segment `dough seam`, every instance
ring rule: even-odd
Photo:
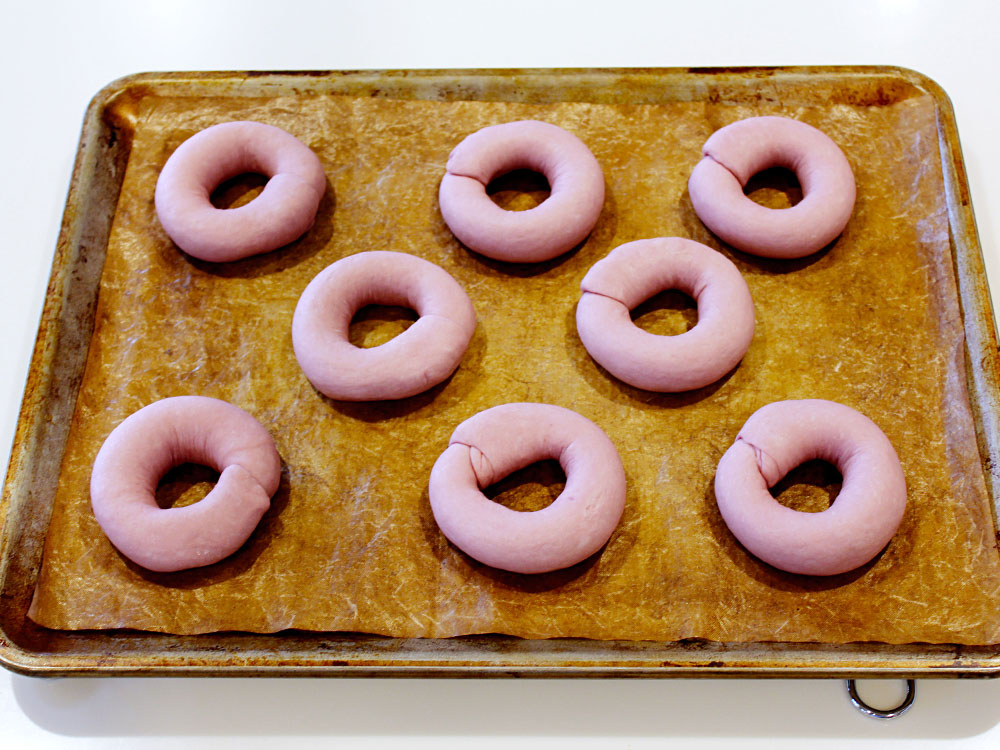
[[[737,174],[727,165],[711,154],[705,153],[703,157],[711,160],[722,167],[734,177],[741,186],[745,187],[745,185]]]

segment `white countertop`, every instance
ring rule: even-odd
[[[4,36],[0,56],[7,74],[0,130],[0,221],[7,272],[0,274],[2,357],[0,368],[2,467],[15,425],[83,115],[89,99],[109,81],[134,72],[179,70],[673,66],[880,64],[912,68],[936,80],[953,99],[995,307],[1000,288],[1000,227],[991,217],[1000,211],[1000,148],[997,137],[1000,5],[972,0],[844,0],[840,2],[685,2],[509,0],[505,2],[369,0],[355,2],[152,0],[29,3],[3,0]],[[810,747],[851,741],[864,747],[904,742],[906,747],[1000,747],[1000,681],[921,680],[914,709],[900,719],[883,723],[860,715],[848,704],[842,681],[732,680],[528,680],[90,679],[39,680],[0,672],[0,747],[164,747],[195,741],[199,748],[276,745],[284,738],[300,746],[400,747],[531,746],[643,747],[671,743],[701,747]],[[868,685],[873,696],[897,691],[898,682]]]

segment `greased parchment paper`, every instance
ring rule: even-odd
[[[815,107],[739,106],[694,102],[661,105],[406,101],[330,96],[258,100],[145,98],[141,106],[100,290],[97,323],[72,427],[31,616],[39,625],[63,629],[133,628],[182,634],[229,630],[269,632],[290,628],[426,637],[487,633],[543,638],[757,641],[997,643],[1000,567],[967,398],[961,320],[956,295],[933,100],[920,95],[881,106],[817,103]],[[427,475],[456,424],[484,408],[511,401],[543,401],[574,409],[602,426],[621,452],[630,487],[623,521],[602,553],[566,571],[531,577],[490,570],[457,551],[439,533],[427,504]],[[898,533],[881,556],[856,572],[825,579],[784,574],[754,559],[730,536],[715,506],[712,485],[716,463],[748,416],[765,403],[788,398],[824,398],[844,402],[875,419],[902,458],[910,501]],[[89,509],[89,467],[105,437],[126,415],[159,398],[197,393],[231,401],[253,414],[274,434],[285,472],[272,508],[241,552],[211,568],[174,574],[150,574],[125,561],[104,538]],[[617,382],[590,359],[575,333],[574,312],[581,279],[591,265],[623,241],[672,235],[696,238],[732,258],[749,283],[757,311],[757,333],[741,366],[720,382],[692,393],[668,395],[646,393]],[[479,325],[457,374],[428,393],[396,403],[342,404],[318,395],[297,367],[289,329],[297,297],[315,274],[341,256],[374,249],[414,253],[445,267],[468,291],[478,312]],[[604,211],[591,237],[571,255],[534,266],[510,266],[473,255],[454,240],[437,209],[437,189],[449,151],[467,134],[489,124],[525,118],[545,119],[580,135],[601,162],[608,188]],[[183,139],[212,123],[251,118],[286,128],[315,149],[325,166],[330,186],[313,230],[288,248],[244,262],[214,265],[186,258],[167,238],[155,218],[152,193],[163,162]],[[794,116],[824,130],[845,150],[858,181],[858,202],[848,228],[832,248],[804,260],[777,262],[738,254],[716,240],[694,215],[685,184],[706,137],[730,121],[761,114]],[[661,307],[646,316],[654,330],[677,329],[679,313]],[[359,341],[405,322],[359,325]]]

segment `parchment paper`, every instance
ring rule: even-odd
[[[933,100],[916,96],[878,106],[831,104],[818,97],[815,107],[733,106],[695,101],[663,105],[401,101],[353,97],[143,99],[101,285],[97,325],[71,431],[31,617],[45,627],[65,629],[133,628],[182,634],[229,630],[272,632],[290,628],[426,637],[493,632],[526,637],[675,640],[696,637],[718,641],[998,643],[1000,562],[966,394],[962,325],[956,294]],[[630,485],[621,524],[602,553],[566,571],[531,577],[495,571],[464,556],[439,534],[427,502],[427,474],[457,423],[486,407],[512,401],[545,401],[574,409],[599,424],[619,448]],[[828,398],[859,409],[879,423],[899,452],[909,488],[909,504],[899,531],[882,555],[858,571],[826,579],[784,574],[751,557],[728,532],[715,506],[712,484],[716,463],[748,416],[765,403],[788,398]],[[226,399],[249,411],[272,432],[286,468],[274,506],[245,547],[230,559],[198,571],[154,575],[122,559],[102,534],[89,508],[89,467],[103,439],[126,415],[159,398],[190,393]],[[624,241],[670,235],[694,238],[731,257],[749,282],[757,313],[757,333],[743,363],[720,382],[688,394],[645,393],[616,381],[590,359],[575,333],[574,311],[580,280],[592,264]],[[339,257],[376,248],[417,254],[443,266],[469,291],[480,321],[458,373],[426,394],[395,403],[347,404],[321,397],[300,372],[291,348],[290,323],[298,296],[312,277]],[[437,188],[449,151],[467,134],[489,124],[524,118],[542,119],[570,129],[588,144],[604,169],[608,200],[590,239],[565,257],[533,266],[510,266],[471,254],[452,237],[437,209]],[[288,129],[319,153],[331,184],[314,227],[303,239],[280,251],[238,263],[213,265],[186,258],[167,238],[156,220],[152,194],[162,163],[183,139],[208,125],[232,119],[257,119]],[[827,250],[800,261],[766,261],[734,252],[707,232],[691,208],[685,184],[706,137],[728,122],[764,113],[796,117],[824,130],[845,150],[858,180],[858,205],[844,234]],[[668,295],[642,323],[680,330],[694,318]],[[406,320],[380,321],[376,314],[354,334],[360,341],[402,330]],[[558,471],[527,475],[551,495],[558,492]],[[780,205],[783,192],[761,191]]]

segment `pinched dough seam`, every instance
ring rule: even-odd
[[[463,178],[470,179],[478,183],[484,187],[488,187],[488,183],[484,183],[480,178],[474,175],[461,173],[462,172],[454,172],[446,169],[446,174],[455,177],[459,177]]]
[[[752,443],[743,437],[738,435],[735,442],[742,442],[748,446],[754,452],[755,460],[762,477],[769,486],[778,481],[781,477],[776,477],[773,483],[768,477],[768,469],[765,465],[765,461],[769,461],[775,472],[779,472],[779,467],[777,461],[766,451],[762,448]]]
[[[481,488],[487,487],[496,481],[494,467],[484,452],[476,446],[458,441],[454,441],[449,445],[460,445],[469,449],[470,466],[477,481]]]
[[[588,289],[581,290],[585,293],[598,295],[606,298],[616,302],[628,308],[628,306],[621,300],[609,294],[603,292],[595,291]]]
[[[738,183],[742,184],[742,183],[738,175],[730,167],[720,160],[713,155],[708,153],[704,153],[703,157],[711,160],[716,163],[723,168],[728,172],[736,179]]]

